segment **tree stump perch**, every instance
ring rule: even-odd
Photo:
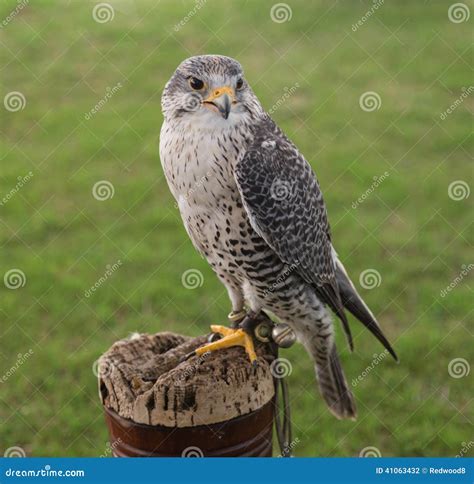
[[[256,348],[258,358],[255,366],[251,365],[243,347],[234,347],[192,357],[183,362],[183,357],[207,342],[207,335],[194,338],[164,331],[153,335],[141,334],[117,342],[99,358],[99,394],[104,407],[114,456],[202,456],[271,456],[275,390],[269,362],[272,358],[268,345],[257,343]]]

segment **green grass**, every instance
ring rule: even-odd
[[[193,8],[194,2],[114,1],[115,18],[104,25],[93,21],[91,2],[70,2],[32,2],[0,31],[1,97],[18,90],[26,96],[26,108],[14,113],[1,107],[0,199],[16,187],[18,177],[33,172],[33,177],[0,208],[0,277],[14,267],[24,272],[27,285],[14,291],[0,284],[0,375],[16,364],[19,353],[34,352],[0,387],[0,453],[12,446],[21,446],[32,456],[97,456],[104,453],[107,436],[91,365],[114,341],[133,332],[175,331],[196,335],[206,332],[209,323],[223,321],[230,308],[225,290],[189,242],[163,176],[157,150],[161,122],[160,97],[163,86],[181,60],[197,53],[220,53],[236,57],[246,69],[246,76],[267,110],[297,81],[299,87],[272,115],[313,165],[325,194],[336,247],[358,286],[359,273],[371,267],[382,277],[380,287],[360,290],[399,352],[400,365],[384,358],[354,389],[359,409],[358,422],[339,422],[330,415],[315,388],[312,363],[297,346],[281,354],[294,364],[290,382],[297,456],[354,456],[367,446],[376,446],[384,456],[455,456],[472,437],[472,375],[457,379],[448,375],[448,363],[456,357],[472,362],[472,271],[445,298],[439,295],[472,259],[472,196],[456,202],[448,196],[449,183],[462,179],[473,189],[470,130],[473,96],[468,97],[443,121],[440,116],[472,82],[469,46],[471,21],[457,24],[448,21],[449,2],[387,2],[354,33],[351,28],[373,3],[291,1],[292,20],[281,24],[270,21],[271,2],[208,1],[177,33],[172,28]],[[338,329],[338,343],[349,382],[367,368],[382,347],[354,320],[356,352],[350,355]],[[181,283],[181,274],[192,267],[204,274],[203,287],[188,291]],[[366,112],[359,108],[359,97],[367,91],[377,91],[383,103],[378,111]],[[100,180],[109,180],[116,190],[113,199],[99,202],[92,195],[92,187]],[[123,263],[89,299],[83,294],[105,273],[107,264]],[[351,206],[385,170],[391,175],[355,209]],[[88,121],[86,114],[120,81],[122,88]],[[17,3],[13,0],[1,3],[0,16],[3,20]]]

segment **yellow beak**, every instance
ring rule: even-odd
[[[213,90],[209,96],[203,102],[216,108],[219,113],[226,119],[228,118],[231,108],[232,103],[235,103],[235,92],[233,88],[229,86],[223,86],[217,88]]]

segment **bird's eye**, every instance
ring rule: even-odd
[[[200,90],[204,87],[204,83],[203,81],[199,79],[194,77],[190,77],[188,80],[190,87],[195,90]]]
[[[242,78],[239,78],[236,83],[236,89],[240,90],[243,86],[244,82]]]

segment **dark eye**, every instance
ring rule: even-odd
[[[190,87],[195,90],[200,90],[204,87],[204,83],[203,81],[199,79],[194,77],[190,77],[188,80]]]
[[[236,89],[238,89],[238,90],[242,88],[244,83],[244,82],[242,78],[239,78],[236,83]]]

